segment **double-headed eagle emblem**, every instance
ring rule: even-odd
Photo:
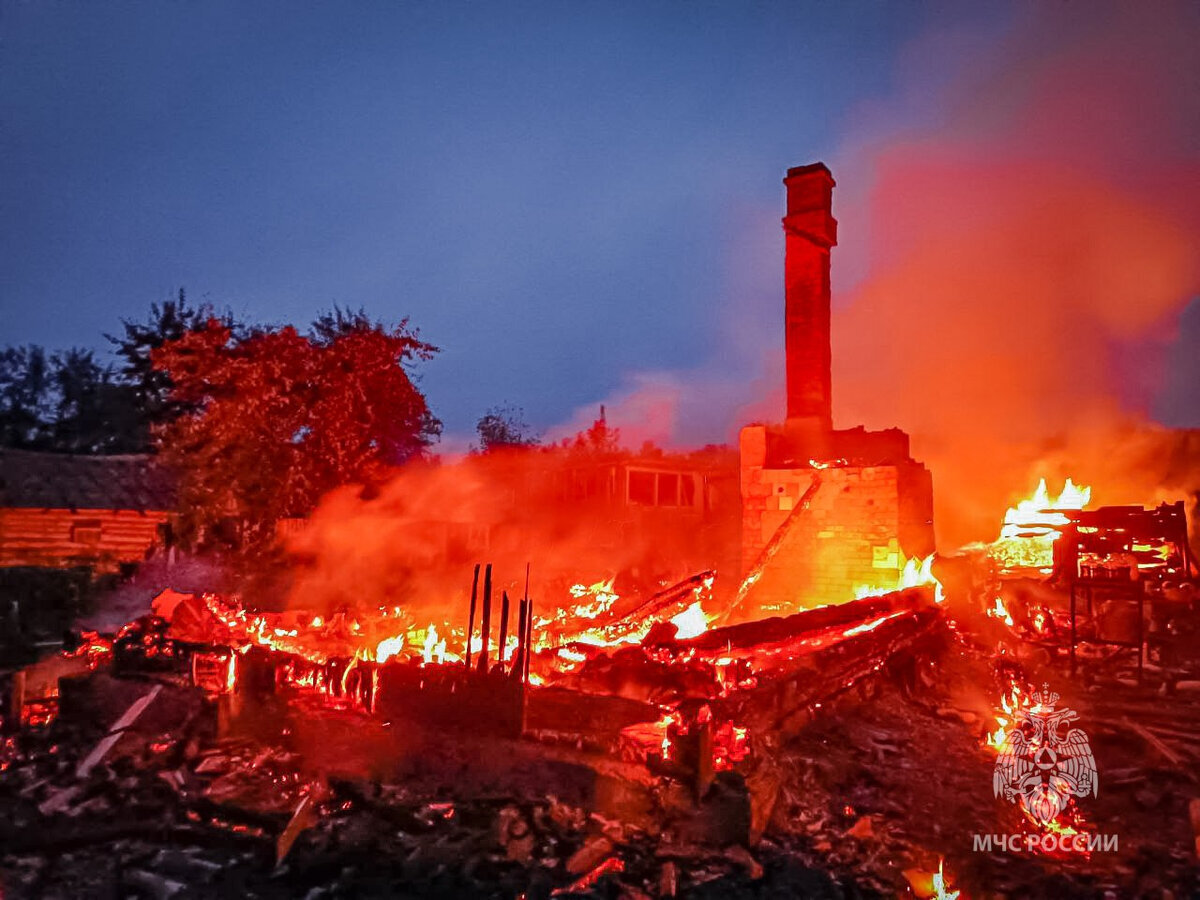
[[[994,767],[993,781],[994,793],[1010,802],[1019,802],[1023,810],[1038,824],[1046,826],[1063,811],[1072,797],[1096,796],[1098,789],[1097,770],[1086,732],[1070,725],[1079,715],[1069,708],[1054,709],[1060,694],[1048,691],[1048,685],[1043,685],[1043,691],[1032,694],[1033,706],[1020,710],[1012,727],[1006,735]]]

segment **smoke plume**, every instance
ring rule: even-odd
[[[1165,381],[1165,364],[1182,309],[1200,288],[1200,226],[1195,201],[1200,195],[1200,106],[1194,48],[1200,37],[1200,15],[1194,6],[1102,7],[1081,17],[1079,7],[1033,5],[1002,46],[972,63],[941,88],[939,124],[919,132],[874,132],[864,124],[850,148],[850,165],[835,170],[840,182],[864,185],[839,212],[844,231],[869,226],[870,242],[848,247],[850,268],[868,273],[839,304],[834,326],[835,412],[839,424],[898,425],[913,434],[913,452],[934,470],[940,544],[987,537],[986,524],[1016,496],[1031,490],[1040,475],[1094,483],[1097,503],[1152,500],[1182,439],[1146,419]]]

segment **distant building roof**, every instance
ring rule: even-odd
[[[175,483],[170,474],[149,455],[88,456],[0,449],[0,507],[18,508],[154,510],[169,511],[175,507]]]

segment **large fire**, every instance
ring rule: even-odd
[[[1064,512],[1084,509],[1091,500],[1091,487],[1077,486],[1068,476],[1061,492],[1056,496],[1050,495],[1045,479],[1041,479],[1033,495],[1020,501],[1007,511],[999,539],[992,544],[989,552],[1005,570],[1034,569],[1048,573],[1054,565],[1053,547],[1063,528],[1071,521]]]

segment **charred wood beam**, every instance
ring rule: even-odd
[[[716,573],[708,569],[690,576],[652,595],[633,609],[624,612],[609,624],[613,625],[645,619],[654,616],[666,608],[682,600],[704,584],[706,580],[714,577]]]
[[[486,567],[484,585],[484,592],[481,623],[481,650],[478,665],[478,671],[485,674],[488,670],[489,647],[491,620],[492,579],[492,564],[488,563]]]
[[[518,647],[512,671],[513,675],[518,679],[524,681],[525,673],[525,660],[528,650],[527,640],[528,636],[528,597],[526,596],[520,601],[518,615]]]
[[[525,643],[526,649],[524,661],[524,670],[522,674],[522,682],[528,684],[529,679],[530,663],[533,651],[533,601],[530,597],[528,600],[527,619],[526,623],[527,631]]]
[[[501,617],[499,631],[497,665],[500,671],[504,672],[504,659],[508,629],[509,611],[509,598],[506,590],[502,592]]]
[[[474,625],[477,601],[478,588],[480,571],[480,563],[475,563],[471,594],[468,628],[466,634],[466,644],[464,654],[465,664],[465,668],[469,671],[471,667],[471,641],[474,630]]]
[[[750,727],[751,733],[772,731],[786,735],[794,734],[811,720],[819,704],[826,705],[864,680],[877,675],[900,660],[936,652],[941,640],[938,624],[941,620],[940,609],[922,609],[910,616],[901,616],[882,624],[876,629],[849,637],[798,659],[793,667],[768,679],[764,679],[755,687],[737,691],[714,703],[714,712]]]
[[[932,587],[922,586],[888,594],[804,611],[785,617],[775,617],[711,629],[694,638],[677,642],[681,646],[710,651],[745,648],[788,641],[810,636],[822,630],[869,621],[903,609],[911,610],[915,614],[917,610],[932,605],[933,591]]]

